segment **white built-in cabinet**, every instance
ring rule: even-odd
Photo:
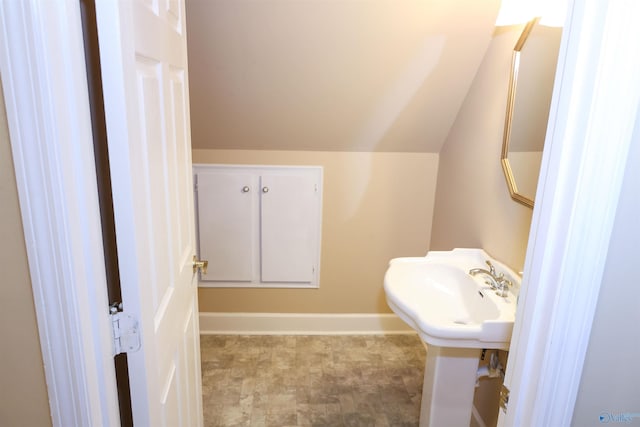
[[[199,258],[209,262],[206,274],[201,274],[200,287],[318,287],[320,254],[322,195],[322,168],[313,166],[243,166],[221,165],[194,165],[194,178],[199,250]]]

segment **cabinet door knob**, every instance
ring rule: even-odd
[[[269,192],[269,188],[265,186],[265,187],[262,188],[262,192],[264,193],[268,193]]]
[[[242,188],[242,192],[245,193],[246,193],[250,191],[250,187],[249,186],[245,186]]]

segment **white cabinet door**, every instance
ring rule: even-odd
[[[312,282],[314,277],[315,251],[317,244],[316,232],[318,219],[317,217],[319,197],[315,177],[311,175],[281,175],[274,173],[263,175],[261,179],[262,192],[261,197],[261,281],[266,282],[292,282],[305,283]]]
[[[221,172],[196,173],[197,187],[198,201],[198,213],[200,258],[210,261],[207,274],[202,274],[201,281],[231,281],[251,282],[254,276],[257,246],[257,235],[256,218],[258,209],[257,196],[259,189],[258,175],[244,173]]]

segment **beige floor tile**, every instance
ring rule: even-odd
[[[414,335],[361,336],[215,336],[201,336],[204,414],[206,426],[230,427],[235,426],[269,427],[304,426],[316,427],[361,426],[374,427],[418,426],[425,351],[418,337]]]

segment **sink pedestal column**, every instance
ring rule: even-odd
[[[468,427],[470,423],[477,372],[481,350],[470,348],[453,348],[428,345],[421,404],[420,427],[440,427],[444,426],[457,427]]]

